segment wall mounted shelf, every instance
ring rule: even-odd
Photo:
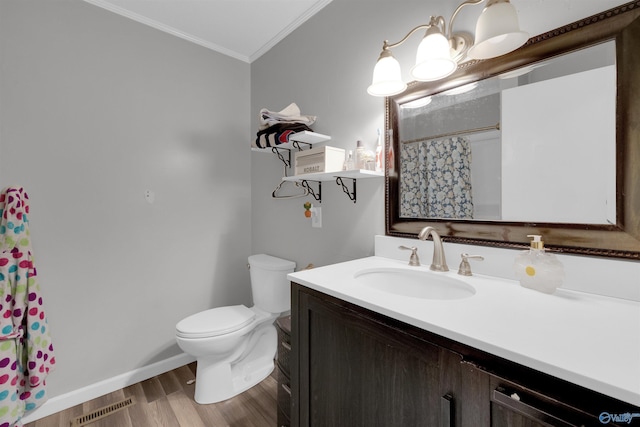
[[[314,144],[328,141],[332,138],[329,136],[310,131],[302,131],[290,135],[288,142],[274,146],[262,148],[254,147],[251,148],[252,151],[267,153],[271,152],[277,155],[279,159],[283,162],[286,167],[292,167],[291,156],[291,151],[301,151],[309,148]]]
[[[341,186],[344,193],[355,203],[357,199],[356,186],[357,179],[363,179],[380,177],[384,177],[384,172],[379,172],[361,169],[359,170],[354,170],[331,172],[313,173],[291,176],[284,176],[281,181],[286,181],[299,182],[302,187],[306,189],[313,198],[318,202],[322,202],[322,182],[331,181],[335,181],[337,185]],[[303,131],[290,135],[288,142],[271,147],[260,148],[252,147],[252,151],[276,154],[285,166],[285,171],[292,166],[291,155],[291,151],[301,151],[309,148],[314,144],[325,142],[331,140],[330,136],[325,135],[309,131]],[[312,187],[310,182],[317,182],[317,191]],[[351,180],[351,186],[346,185],[345,180]]]
[[[356,179],[360,179],[380,177],[384,177],[384,172],[379,172],[361,169],[359,170],[337,171],[333,172],[311,173],[284,177],[283,180],[292,181],[299,181],[303,180],[314,181],[333,181],[338,177]]]
[[[314,173],[283,177],[284,181],[299,181],[303,187],[309,190],[309,192],[317,201],[321,202],[321,196],[322,182],[330,181],[334,181],[342,187],[344,193],[355,203],[357,202],[356,185],[357,179],[363,179],[380,177],[384,177],[384,172],[380,172],[367,170],[350,170],[345,171]],[[318,188],[317,192],[309,185],[309,181],[318,182]],[[351,179],[351,189],[344,183],[345,179]]]

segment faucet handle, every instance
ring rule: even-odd
[[[420,266],[420,262],[417,253],[418,248],[416,247],[409,247],[402,245],[398,247],[400,248],[399,249],[407,250],[411,250],[412,252],[410,256],[409,263],[410,266]]]
[[[459,267],[458,274],[466,276],[472,276],[471,266],[470,265],[468,261],[470,259],[475,259],[484,260],[484,257],[479,255],[470,255],[466,253],[462,253],[461,256],[462,260]]]

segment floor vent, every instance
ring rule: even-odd
[[[133,397],[124,400],[102,408],[98,409],[87,414],[82,415],[72,420],[70,426],[73,427],[81,427],[93,423],[100,419],[104,418],[113,414],[114,413],[131,406],[135,404],[135,401]]]

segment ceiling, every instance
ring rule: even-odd
[[[328,4],[332,0],[83,0],[89,3],[182,38],[231,57],[250,63],[258,58],[312,16]]]
[[[84,0],[84,1],[242,61],[250,63],[257,59],[333,0]],[[580,18],[623,3],[628,0],[511,0],[518,11],[521,27],[531,34],[539,34]],[[482,8],[478,6],[463,9],[456,19],[456,30],[472,32]],[[429,4],[438,13],[444,13],[447,7],[452,10],[462,0],[420,0]],[[381,29],[381,41],[385,32]],[[362,0],[366,3],[372,0]]]

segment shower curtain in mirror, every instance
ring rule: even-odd
[[[400,216],[407,218],[438,218],[469,219],[473,218],[473,207],[471,187],[471,148],[468,140],[464,137],[457,136],[444,139],[414,142],[401,144],[400,199]]]

